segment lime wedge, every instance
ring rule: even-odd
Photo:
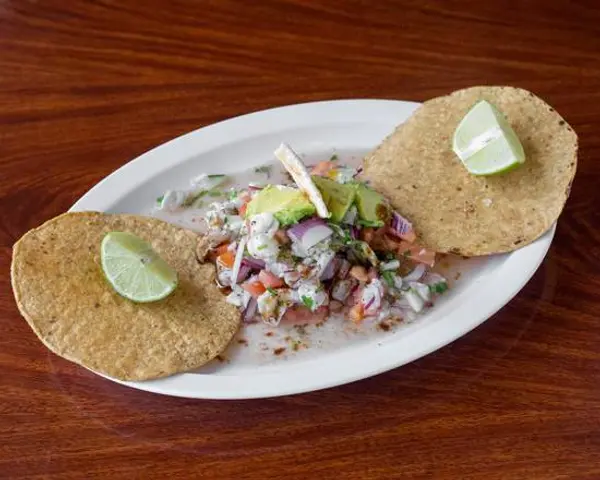
[[[148,243],[133,234],[122,232],[108,232],[101,243],[101,260],[102,268],[107,279],[114,289],[121,295],[133,301],[142,303],[155,301],[165,298],[176,288],[178,282],[176,273],[152,248]]]
[[[525,154],[522,146],[516,134],[502,113],[495,106],[484,100],[480,100],[463,118],[454,132],[453,143],[453,150],[470,173],[476,175],[493,175],[508,171],[525,162]]]

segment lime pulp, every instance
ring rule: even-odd
[[[117,293],[130,300],[141,303],[157,301],[166,297],[176,288],[178,281],[176,272],[156,253],[148,243],[133,234],[124,232],[109,232],[103,239],[101,245],[101,263],[103,271],[108,281]]]
[[[471,108],[459,124],[454,133],[453,140],[453,150],[470,173],[476,175],[492,175],[502,173],[513,169],[525,162],[525,153],[519,139],[504,115],[493,105],[485,100],[481,100]]]

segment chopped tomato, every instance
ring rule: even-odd
[[[293,306],[295,307],[288,308],[282,318],[282,323],[290,325],[316,324],[326,320],[329,314],[329,310],[327,306],[321,306],[314,312],[303,306]]]
[[[230,244],[231,243],[225,242],[216,247],[214,250],[217,255],[218,256],[223,254],[227,252],[229,248]]]
[[[259,280],[265,287],[270,288],[277,288],[281,287],[285,285],[283,280],[279,278],[270,272],[265,270],[261,270],[258,276]]]
[[[419,263],[423,263],[429,266],[433,266],[435,262],[435,257],[436,253],[433,251],[417,245],[405,241],[401,241],[397,248],[397,253],[401,255],[407,256],[409,259]]]
[[[251,201],[252,197],[250,193],[246,191],[244,191],[239,193],[239,197],[240,199],[243,203],[247,203]]]
[[[242,217],[246,217],[247,203],[243,203],[245,204],[241,205],[238,211],[239,211],[239,215]]]
[[[235,254],[232,252],[228,250],[218,256],[217,258],[217,262],[218,262],[223,266],[229,268],[233,268],[234,263],[235,259]]]
[[[385,227],[374,229],[372,238],[368,242],[372,249],[376,250],[387,251],[395,251],[399,245],[400,241],[398,238],[388,235]]]
[[[350,309],[349,314],[349,318],[355,323],[360,323],[364,318],[364,307],[360,304],[356,304]]]
[[[408,242],[412,243],[413,242],[416,240],[416,235],[414,231],[415,230],[410,229],[410,230],[401,235],[400,237]]]
[[[374,268],[370,268],[368,272],[368,276],[369,280],[374,280],[374,279],[378,278],[379,275],[376,269]]]
[[[311,175],[315,175],[324,176],[330,171],[335,168],[335,163],[330,161],[321,161],[315,165],[311,171]]]
[[[258,297],[263,294],[266,290],[265,286],[259,281],[253,281],[251,282],[247,282],[241,285],[243,289],[249,293],[253,297]]]
[[[374,229],[370,227],[365,227],[367,228],[363,228],[360,232],[360,239],[370,244],[373,240],[375,235],[375,231]]]
[[[416,239],[416,235],[412,227],[406,232],[400,234],[396,231],[390,227],[385,227],[385,230],[388,236],[397,240],[401,239],[406,241],[410,243],[414,242]]]

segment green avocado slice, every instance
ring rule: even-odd
[[[356,201],[355,199],[360,220],[369,226],[377,227],[381,227],[389,220],[391,212],[389,204],[381,194],[363,184],[359,184],[356,193]]]
[[[320,176],[312,176],[311,178],[320,192],[331,214],[331,219],[333,222],[340,223],[349,209],[352,205],[356,196],[356,184],[352,183],[342,184],[330,179]]]
[[[246,211],[245,217],[249,218],[257,214],[269,212],[272,213],[282,226],[288,225],[296,223],[303,218],[316,214],[316,208],[300,190],[292,187],[269,185],[255,195],[255,196],[248,204]]]

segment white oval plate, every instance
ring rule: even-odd
[[[289,356],[258,361],[247,352],[261,351],[255,343],[247,347],[246,353],[227,363],[211,365],[195,373],[185,373],[154,381],[138,382],[118,382],[138,389],[164,394],[193,398],[238,399],[278,396],[311,391],[343,384],[378,374],[413,361],[446,345],[478,326],[501,308],[526,284],[543,260],[554,235],[554,227],[537,241],[512,253],[467,262],[461,277],[430,311],[414,322],[390,332],[381,332],[332,343],[330,347],[310,348]],[[189,178],[200,173],[233,173],[272,161],[274,150],[283,140],[310,157],[328,157],[333,150],[343,155],[362,155],[376,146],[399,124],[406,120],[419,104],[411,102],[380,100],[341,100],[287,106],[241,116],[200,129],[170,141],[138,157],[97,184],[72,207],[71,211],[93,210],[110,212],[147,213],[154,199],[166,189],[187,184]],[[335,329],[328,334],[340,338],[345,335]]]

